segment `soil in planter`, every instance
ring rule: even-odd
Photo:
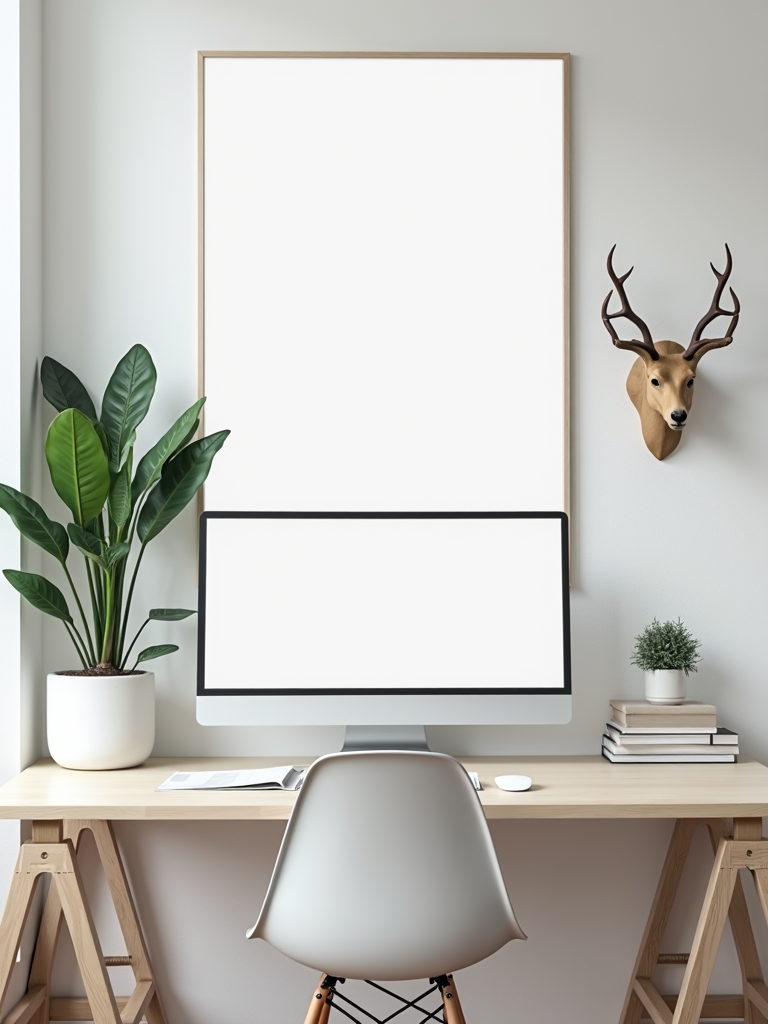
[[[147,673],[143,670],[122,670],[110,665],[98,665],[92,668],[76,670],[65,670],[57,671],[56,674],[62,676],[87,677],[97,677],[104,676],[108,677],[129,676],[142,675]]]

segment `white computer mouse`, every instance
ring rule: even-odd
[[[503,775],[495,778],[494,781],[499,788],[506,791],[517,792],[528,790],[531,786],[532,780],[529,776],[523,775]]]

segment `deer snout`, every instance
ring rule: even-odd
[[[679,430],[683,428],[688,415],[686,411],[682,409],[672,410],[670,414],[671,419],[673,422],[671,425],[673,429]]]

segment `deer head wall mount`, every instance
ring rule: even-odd
[[[607,269],[622,307],[616,313],[608,313],[608,307],[614,289],[608,293],[602,307],[602,318],[615,346],[635,352],[639,357],[633,365],[627,379],[627,391],[640,416],[643,438],[649,450],[659,460],[666,458],[678,445],[692,404],[695,376],[699,360],[709,350],[731,344],[740,311],[739,300],[731,287],[733,310],[725,310],[719,305],[732,268],[732,256],[726,244],[727,261],[724,271],[720,273],[710,264],[717,279],[714,296],[710,308],[697,325],[687,348],[672,341],[664,340],[654,343],[648,326],[631,308],[624,289],[624,284],[634,268],[619,277],[613,269],[612,258],[616,245],[608,254]],[[623,317],[639,329],[642,340],[621,340],[610,321]],[[702,334],[708,325],[721,316],[730,316],[731,320],[725,336],[714,338],[703,338]]]

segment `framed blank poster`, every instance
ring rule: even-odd
[[[567,510],[568,59],[565,55],[427,54],[226,53],[200,55],[201,344],[206,431],[233,430],[206,485],[205,507],[222,510]]]

